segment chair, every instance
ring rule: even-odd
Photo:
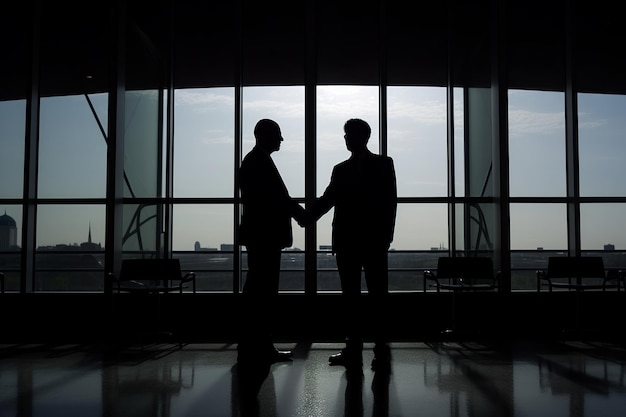
[[[622,277],[615,271],[607,271],[604,266],[603,258],[599,256],[585,256],[571,257],[562,256],[548,258],[548,265],[547,269],[536,271],[537,281],[537,292],[540,292],[542,287],[547,287],[551,293],[554,289],[560,289],[580,291],[591,290],[605,290],[613,288],[621,291],[621,285]]]
[[[575,304],[575,331],[580,332],[580,312],[581,306],[580,293],[585,291],[615,289],[621,291],[621,282],[623,278],[620,272],[613,270],[607,271],[604,266],[603,258],[599,256],[561,256],[548,258],[548,269],[536,270],[537,282],[537,293],[547,286],[549,292],[553,292],[554,289],[560,289],[564,291],[576,291]]]
[[[165,294],[176,292],[181,293],[191,285],[192,292],[196,293],[196,277],[195,272],[188,272],[183,275],[179,259],[165,259],[150,258],[146,259],[123,259],[119,275],[109,274],[110,284],[114,293],[123,293],[151,295],[156,297],[156,313],[154,317],[158,327],[161,323],[161,297]],[[158,328],[154,333],[160,335],[172,336],[172,332]]]
[[[424,270],[424,279],[432,281],[438,293],[442,290],[450,290],[455,292],[468,291],[487,291],[499,289],[499,285],[500,273],[495,274],[493,268],[493,262],[491,258],[487,257],[439,257],[436,273],[430,270]]]
[[[454,331],[455,326],[456,294],[462,292],[493,291],[499,289],[500,273],[494,273],[493,262],[491,258],[487,257],[439,257],[436,272],[429,270],[424,270],[424,277],[425,283],[430,280],[438,293],[442,290],[447,290],[452,292],[452,329],[444,331],[447,333]]]
[[[117,292],[140,293],[154,293],[159,294],[175,292],[183,293],[183,290],[187,288],[191,285],[193,294],[196,292],[196,277],[194,272],[188,272],[183,276],[179,259],[170,259],[151,258],[147,259],[123,259],[119,276],[109,274],[113,290]]]

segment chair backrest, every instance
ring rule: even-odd
[[[134,280],[141,281],[153,281],[161,283],[165,283],[170,280],[180,280],[182,276],[179,259],[165,259],[150,258],[146,259],[123,259],[119,279],[122,281]]]
[[[437,278],[461,278],[475,280],[494,280],[493,260],[488,257],[440,257],[438,261],[437,274]]]
[[[573,257],[564,256],[560,257],[549,257],[548,264],[547,275],[551,278],[605,278],[605,270],[602,257],[598,256],[589,256]]]

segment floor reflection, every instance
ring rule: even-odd
[[[198,417],[227,416],[320,416],[379,417],[420,415],[450,417],[464,415],[511,417],[567,416],[571,417],[622,416],[626,406],[626,349],[621,344],[574,342],[484,344],[474,343],[416,343],[392,343],[393,360],[389,372],[373,371],[367,366],[354,370],[328,366],[328,357],[342,345],[332,343],[284,344],[280,347],[296,351],[292,362],[262,366],[239,367],[236,362],[236,346],[231,344],[206,344],[106,347],[100,346],[0,345],[0,417],[95,416]],[[368,365],[373,355],[371,346],[365,346],[363,363]]]

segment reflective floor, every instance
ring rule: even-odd
[[[363,372],[347,373],[344,367],[330,367],[326,358],[343,346],[335,343],[281,343],[276,346],[296,350],[293,362],[272,364],[268,369],[239,369],[236,365],[236,346],[225,344],[157,344],[137,346],[45,345],[0,345],[0,417],[61,416],[65,417],[116,416],[130,417],[151,416],[191,417],[264,416],[498,416],[530,416],[535,417],[584,416],[626,416],[625,345],[593,342],[506,343],[392,343],[392,365],[390,373],[372,371],[368,366],[373,354],[371,345],[365,345]]]

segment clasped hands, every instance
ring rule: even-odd
[[[314,224],[317,220],[317,216],[315,214],[308,210],[303,210],[295,220],[296,220],[299,226],[304,227]]]

